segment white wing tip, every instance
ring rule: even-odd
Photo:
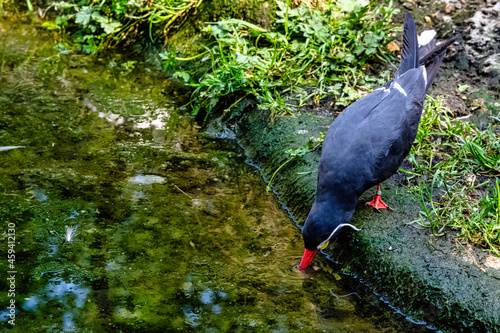
[[[428,44],[434,39],[437,34],[438,33],[434,30],[424,30],[418,37],[418,41],[419,47],[424,46]]]

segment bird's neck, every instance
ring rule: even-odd
[[[333,227],[341,223],[348,222],[351,218],[354,212],[357,202],[357,197],[343,197],[336,195],[330,195],[326,197],[318,198],[317,199],[312,207],[315,208],[321,212],[326,224],[331,224]]]
[[[328,198],[317,198],[312,207],[305,224],[304,227],[310,234],[322,237],[328,237],[333,230],[340,224],[349,222],[354,212],[357,201],[357,198],[351,198],[347,200],[333,196],[329,196]]]

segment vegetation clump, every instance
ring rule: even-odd
[[[194,116],[203,111],[207,116],[225,96],[225,109],[229,110],[245,97],[251,96],[257,99],[260,108],[271,111],[271,117],[292,112],[307,103],[317,104],[324,97],[333,95],[337,105],[346,106],[387,79],[387,75],[373,79],[363,72],[375,61],[390,61],[392,57],[387,47],[395,39],[397,28],[392,22],[393,16],[400,10],[393,7],[392,1],[379,4],[375,1],[361,0],[331,0],[318,2],[311,6],[306,1],[294,8],[290,2],[277,1],[271,28],[267,30],[249,22],[233,18],[227,18],[211,23],[206,23],[203,30],[210,37],[202,53],[190,58],[178,58],[174,52],[164,52],[160,54],[164,68],[176,77],[182,78],[194,89],[191,102]],[[71,48],[72,43],[84,52],[93,53],[104,48],[133,40],[132,36],[147,36],[153,41],[167,41],[168,30],[177,28],[187,16],[188,11],[199,7],[203,0],[155,0],[151,1],[129,0],[69,0],[53,2],[44,12],[44,16],[49,9],[55,9],[58,16],[42,25],[48,29],[72,32],[73,40],[63,48]],[[200,58],[202,66],[197,66],[195,71],[178,71],[178,61]],[[203,72],[199,68],[209,68]]]
[[[410,178],[416,178],[420,180],[413,190],[419,195],[421,207],[420,218],[415,221],[418,225],[431,228],[434,235],[441,235],[447,227],[455,228],[469,242],[478,244],[500,256],[500,193],[499,189],[500,161],[500,134],[495,129],[500,119],[491,117],[489,126],[482,131],[472,123],[451,118],[451,112],[443,106],[441,97],[434,99],[429,97],[424,107],[424,111],[415,143],[409,155],[409,160],[413,166],[412,171],[404,171],[410,174]],[[435,193],[438,188],[440,193],[436,198]]]
[[[57,10],[58,15],[54,20],[44,22],[43,26],[50,30],[73,31],[74,41],[85,52],[94,53],[103,48],[115,45],[125,40],[132,35],[136,35],[147,29],[150,39],[154,40],[158,37],[166,38],[167,32],[177,23],[185,19],[188,11],[199,6],[202,0],[156,0],[152,1],[134,0],[104,0],[100,1],[88,0],[70,0],[53,2],[46,10],[53,8]],[[158,36],[154,34],[153,26],[162,26],[162,35]]]
[[[210,68],[197,79],[193,79],[196,73],[176,71],[173,75],[182,78],[195,89],[192,96],[193,115],[197,115],[202,110],[208,115],[224,96],[231,96],[233,102],[226,111],[242,99],[250,95],[258,100],[260,108],[270,110],[270,117],[290,113],[304,105],[307,100],[316,103],[328,95],[335,95],[336,103],[344,107],[387,79],[387,74],[381,78],[370,78],[363,73],[369,63],[377,60],[390,61],[390,51],[385,47],[395,39],[396,28],[392,23],[392,18],[399,10],[393,7],[391,3],[378,5],[374,2],[364,4],[363,1],[336,1],[325,3],[322,9],[301,5],[293,9],[290,4],[277,1],[278,9],[275,14],[273,29],[266,30],[248,22],[236,19],[226,19],[206,25],[205,30],[211,37],[211,42],[200,55],[210,62]],[[175,69],[177,59],[170,53],[162,53],[165,70]]]

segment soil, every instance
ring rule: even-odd
[[[408,9],[414,15],[418,31],[433,29],[438,32],[437,43],[458,34],[462,36],[461,40],[448,48],[446,57],[438,75],[427,93],[432,96],[444,95],[444,103],[456,117],[469,117],[478,113],[484,113],[488,108],[499,112],[500,107],[493,104],[499,99],[500,88],[500,2],[494,3],[490,1],[467,1],[451,0],[441,1],[400,1],[401,12],[395,16],[395,23],[403,25],[404,15]],[[342,111],[342,107],[335,106],[333,97],[329,96],[320,101],[319,105],[308,105],[302,110],[313,114],[334,117]],[[374,64],[372,68],[368,68],[369,74],[374,75],[384,70],[395,72],[395,67],[382,64]],[[466,85],[471,86],[466,91],[460,92],[457,87]],[[395,41],[401,48],[401,37]],[[428,13],[433,13],[432,19],[428,18]]]

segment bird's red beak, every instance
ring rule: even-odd
[[[317,249],[313,251],[311,251],[307,249],[306,248],[303,257],[299,266],[299,270],[303,271],[306,268],[310,265],[315,256],[318,252],[319,250]]]

